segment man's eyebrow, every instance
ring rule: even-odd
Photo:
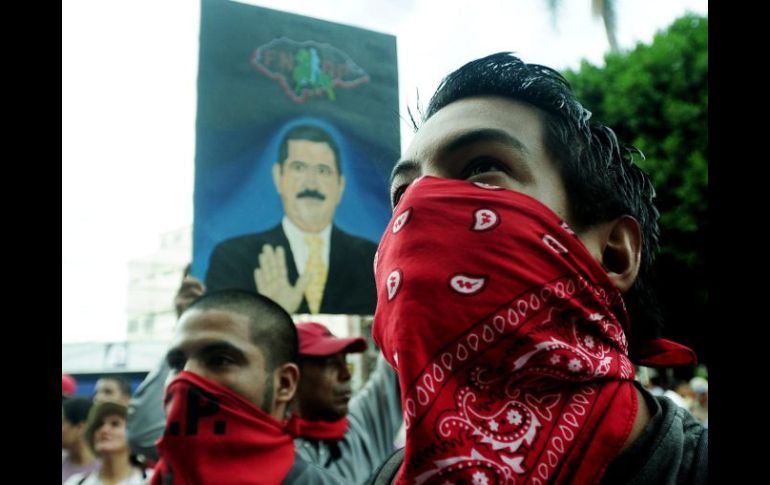
[[[390,176],[389,185],[392,185],[394,179],[405,172],[419,170],[419,163],[415,161],[411,160],[402,160],[397,163],[394,167],[392,171]]]
[[[198,351],[199,354],[204,355],[219,352],[227,352],[232,354],[236,357],[241,360],[246,360],[245,353],[241,349],[229,343],[225,342],[214,342],[216,343],[205,344],[200,347]]]
[[[448,140],[440,150],[439,156],[445,156],[453,152],[476,143],[491,142],[501,144],[509,148],[527,155],[531,152],[519,139],[510,134],[505,131],[491,128],[486,128],[469,131],[462,133]],[[394,179],[405,172],[419,170],[419,163],[412,160],[402,160],[396,164],[392,171],[390,178],[390,185],[392,185]]]
[[[517,138],[503,130],[489,128],[485,128],[462,133],[451,139],[445,143],[440,152],[445,155],[472,144],[483,142],[493,142],[502,144],[508,147],[526,154],[530,153],[529,149]]]
[[[184,351],[180,348],[170,349],[165,357],[168,363],[175,361],[188,359],[192,355],[196,354],[200,356],[218,352],[227,352],[232,354],[239,359],[245,360],[245,353],[239,348],[227,342],[214,342],[210,343],[205,343],[201,345],[194,345]]]

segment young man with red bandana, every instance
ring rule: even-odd
[[[202,484],[343,484],[341,478],[296,456],[293,440],[297,431],[286,418],[288,407],[296,392],[299,373],[297,362],[297,333],[291,318],[278,304],[256,293],[234,290],[207,293],[191,303],[179,320],[167,357],[170,370],[164,401],[166,412],[166,428],[157,445],[160,459],[152,479],[152,484],[175,485]]]
[[[653,202],[655,192],[648,176],[632,162],[638,152],[619,143],[613,131],[590,118],[560,74],[547,67],[525,63],[509,53],[499,53],[469,63],[448,76],[439,87],[408,150],[394,168],[391,180],[393,217],[382,238],[374,263],[378,302],[372,335],[399,377],[406,430],[406,445],[402,458],[393,457],[378,476],[380,483],[450,483],[706,483],[708,433],[694,418],[665,399],[653,397],[634,382],[634,364],[665,366],[693,363],[693,351],[659,337],[659,323],[648,280],[658,243],[658,212]]]
[[[376,368],[369,377],[365,386],[351,398],[351,376],[346,360],[346,354],[366,351],[366,339],[359,337],[337,338],[321,323],[310,322],[297,324],[301,378],[298,385],[297,396],[292,406],[292,419],[298,423],[299,438],[295,439],[297,455],[344,478],[344,483],[359,484],[366,483],[372,473],[393,451],[395,438],[402,423],[401,406],[397,379],[393,371],[382,358],[378,359]]]

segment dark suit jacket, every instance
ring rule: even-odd
[[[376,293],[373,272],[373,260],[377,247],[373,242],[347,234],[333,226],[331,234],[329,270],[320,309],[321,313],[340,314],[374,314],[376,303]],[[253,272],[259,265],[258,257],[264,244],[284,247],[289,281],[294,285],[298,277],[298,273],[287,237],[280,224],[265,232],[240,236],[223,241],[216,246],[211,256],[205,282],[208,290],[235,288],[256,291]],[[309,313],[307,302],[304,298],[297,313]]]

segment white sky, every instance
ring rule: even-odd
[[[151,253],[158,248],[160,234],[192,223],[195,106],[200,5],[197,0],[73,0],[62,3],[62,342],[120,340],[125,338],[128,261]],[[577,67],[582,57],[599,64],[607,48],[603,24],[591,16],[589,0],[562,0],[557,28],[553,28],[546,0],[349,0],[265,0],[243,2],[394,34],[398,43],[400,109],[414,105],[418,89],[424,105],[442,77],[469,60],[502,50],[514,51],[525,60],[558,68]],[[618,38],[622,47],[629,48],[639,41],[650,42],[654,33],[687,11],[708,14],[707,0],[618,0]],[[408,126],[402,126],[402,146],[411,138]]]

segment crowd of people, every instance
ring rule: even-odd
[[[446,77],[430,101],[411,144],[393,168],[390,193],[393,212],[373,260],[377,301],[372,334],[381,353],[374,371],[362,389],[353,395],[346,354],[365,351],[366,339],[335,336],[321,323],[293,323],[290,308],[250,289],[208,289],[186,273],[175,302],[179,318],[167,354],[134,393],[120,379],[100,379],[93,401],[71,396],[75,383],[62,376],[62,482],[69,484],[417,483],[708,483],[708,382],[701,376],[672,389],[660,389],[636,376],[639,367],[695,366],[695,354],[688,348],[663,338],[649,279],[658,246],[658,217],[651,180],[634,162],[637,151],[622,143],[577,100],[562,75],[548,67],[527,63],[506,52],[471,61]],[[400,427],[405,430],[405,447],[395,446]]]
[[[118,376],[103,377],[97,381],[95,395],[91,398],[73,396],[76,389],[76,381],[70,376],[62,374],[62,483],[69,485],[97,485],[110,483],[126,485],[142,485],[152,474],[152,469],[142,462],[131,452],[126,435],[127,424],[128,402],[131,396],[131,388],[129,382]]]

